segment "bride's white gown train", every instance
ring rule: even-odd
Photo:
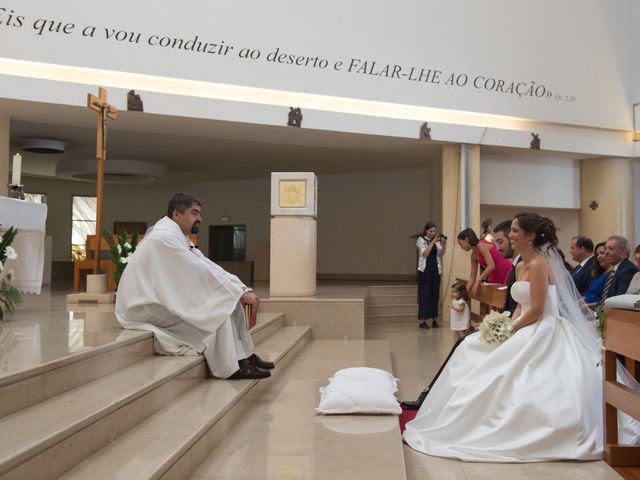
[[[415,419],[406,425],[404,439],[414,449],[428,454],[472,461],[503,462],[528,462],[572,459],[581,460],[601,459],[603,454],[602,425],[602,382],[599,352],[582,347],[579,336],[570,322],[559,317],[556,288],[550,285],[543,315],[538,321],[519,330],[499,347],[480,343],[479,334],[470,335],[457,349],[420,409]],[[514,298],[526,311],[530,302],[529,282],[516,282],[511,290]]]

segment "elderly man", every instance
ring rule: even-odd
[[[157,353],[173,355],[192,355],[203,353],[212,375],[220,378],[243,379],[267,378],[274,365],[261,359],[255,354],[252,339],[244,324],[243,305],[250,305],[257,310],[259,298],[235,276],[227,272],[204,256],[188,239],[188,235],[198,233],[201,220],[202,203],[190,194],[177,193],[169,202],[167,215],[158,221],[151,232],[146,235],[127,265],[119,284],[115,313],[122,327],[149,330],[154,333]]]
[[[608,263],[613,266],[606,280],[601,303],[607,298],[614,296],[621,295],[626,293],[632,278],[639,269],[628,258],[630,254],[630,244],[626,238],[619,236],[612,236],[607,239],[605,257]]]
[[[572,278],[577,289],[580,295],[584,295],[586,292],[592,279],[592,269],[594,258],[593,252],[594,248],[593,242],[590,238],[582,236],[575,236],[571,240],[569,252],[573,260],[579,263],[571,273]]]

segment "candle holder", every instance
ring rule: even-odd
[[[8,193],[8,197],[16,199],[25,200],[25,195],[23,187],[25,187],[23,185],[11,184],[9,184],[8,187],[9,188]]]

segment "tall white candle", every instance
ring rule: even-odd
[[[20,185],[21,175],[21,169],[22,159],[20,154],[16,154],[13,156],[12,177],[12,185]]]

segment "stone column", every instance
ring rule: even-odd
[[[10,155],[10,116],[0,114],[0,196],[7,196],[8,194],[9,173]]]
[[[292,297],[311,296],[316,295],[317,235],[317,218],[316,177],[314,173],[294,173],[272,172],[271,193],[270,278],[270,297]]]
[[[612,235],[620,235],[627,238],[633,246],[636,241],[635,237],[634,212],[634,176],[633,159],[627,158],[593,158],[581,161],[581,207],[579,217],[579,233],[593,239],[595,242],[603,240]]]
[[[456,278],[468,278],[470,265],[469,253],[464,251],[458,246],[456,238],[463,226],[463,205],[466,196],[468,226],[478,232],[480,224],[480,150],[478,145],[470,146],[465,166],[465,161],[462,157],[461,145],[444,145],[439,163],[441,194],[441,218],[439,230],[448,235],[447,250],[443,259],[443,269],[442,288],[447,290]]]

